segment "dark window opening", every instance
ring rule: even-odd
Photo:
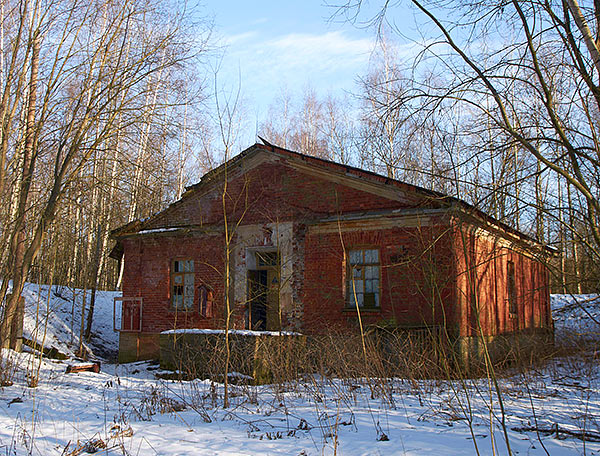
[[[515,275],[515,266],[513,261],[508,261],[507,266],[507,289],[508,301],[509,313],[512,315],[517,315],[518,310],[517,301],[516,278]]]
[[[249,298],[247,318],[247,328],[253,330],[263,331],[267,329],[267,295],[268,287],[267,282],[268,270],[254,270],[248,271],[249,275],[248,279],[249,291]]]

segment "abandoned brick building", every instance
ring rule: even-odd
[[[158,357],[159,333],[176,328],[223,328],[228,289],[233,328],[263,330],[292,330],[308,334],[337,329],[356,330],[359,311],[364,325],[406,328],[444,328],[458,340],[551,331],[552,325],[549,297],[549,275],[542,260],[550,251],[529,237],[497,221],[459,199],[351,167],[268,145],[256,144],[204,176],[199,183],[189,187],[181,199],[147,220],[130,223],[112,232],[117,243],[110,256],[124,260],[123,295],[116,307],[116,325],[120,331],[120,357],[121,361]]]

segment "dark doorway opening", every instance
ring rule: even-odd
[[[248,273],[248,285],[249,297],[247,321],[247,328],[253,330],[267,330],[267,270],[250,270]]]
[[[273,251],[267,252],[255,252],[255,269],[249,269],[247,277],[248,303],[246,315],[246,329],[265,331],[263,330],[273,331],[281,330],[279,307],[280,266],[278,253]]]

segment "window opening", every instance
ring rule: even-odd
[[[172,288],[172,305],[174,309],[181,310],[190,310],[193,308],[194,300],[194,264],[193,260],[185,259],[183,260],[174,260],[172,264],[171,280]]]
[[[256,263],[258,268],[271,267],[277,267],[279,263],[278,258],[278,254],[275,250],[270,252],[256,252]]]
[[[516,287],[515,266],[513,261],[508,261],[507,266],[507,291],[508,297],[509,313],[512,315],[517,315],[518,310],[517,305],[517,292]]]
[[[347,294],[348,298],[347,303],[348,307],[355,308],[358,302],[358,307],[367,308],[378,308],[380,305],[380,270],[379,249],[362,249],[360,250],[350,250],[348,257],[348,270]]]

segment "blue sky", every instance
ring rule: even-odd
[[[370,54],[376,44],[376,33],[372,28],[358,27],[342,20],[330,20],[334,10],[324,5],[321,0],[307,1],[236,1],[211,1],[205,4],[205,11],[214,17],[216,37],[221,45],[226,45],[218,77],[221,84],[230,90],[236,88],[239,79],[248,115],[260,121],[264,118],[269,104],[285,90],[297,96],[308,85],[321,96],[355,90],[357,77],[366,73]],[[360,18],[367,19],[377,10],[372,6],[370,11],[364,11]],[[400,12],[398,7],[394,13],[401,18],[405,12],[412,20],[412,11]],[[400,41],[399,45],[409,45]]]

